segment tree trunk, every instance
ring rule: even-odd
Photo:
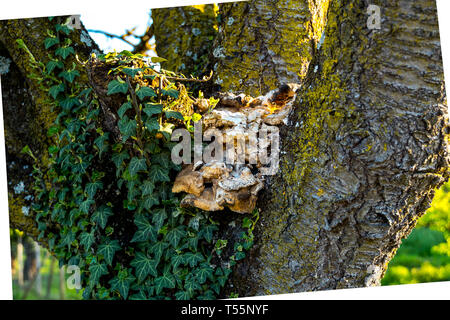
[[[269,181],[260,200],[260,221],[255,231],[257,239],[251,257],[237,268],[232,281],[233,290],[243,295],[256,295],[378,285],[390,261],[404,237],[410,233],[417,220],[430,205],[434,192],[448,177],[448,132],[447,109],[443,88],[443,73],[435,1],[381,1],[381,30],[368,30],[367,25],[369,1],[331,1],[324,41],[309,68],[309,74],[299,94],[298,103],[282,136],[282,153],[279,174]]]
[[[423,0],[414,2],[405,0],[377,1],[381,9],[381,30],[370,30],[367,25],[369,0],[287,1],[272,0],[220,5],[219,34],[210,53],[214,58],[215,82],[223,90],[258,95],[276,87],[282,82],[302,82],[295,108],[282,132],[282,150],[279,173],[268,180],[259,200],[260,218],[255,230],[255,245],[248,257],[237,265],[227,290],[244,296],[378,285],[401,240],[409,234],[418,219],[430,205],[434,192],[448,177],[448,124],[436,8],[435,1]],[[186,70],[197,70],[176,55],[189,53],[183,39],[179,52],[168,45],[180,37],[164,15],[159,16],[155,9],[154,16],[158,53],[178,67],[185,63]],[[176,14],[190,11],[173,9]],[[202,41],[193,47],[203,48]],[[215,20],[208,19],[213,27]]]

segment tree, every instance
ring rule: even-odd
[[[219,5],[219,19],[213,19],[212,7],[161,9],[152,11],[158,53],[166,59],[172,70],[201,75],[211,67],[214,71],[214,85],[207,90],[242,92],[254,95],[262,94],[284,82],[301,82],[302,86],[287,126],[282,131],[282,153],[279,173],[268,181],[258,200],[259,219],[254,231],[255,243],[248,256],[237,264],[224,294],[237,293],[243,296],[377,285],[401,242],[413,229],[418,219],[430,205],[436,189],[448,179],[448,124],[436,8],[435,1],[376,1],[381,10],[380,29],[369,28],[368,20],[374,13],[369,10],[369,1],[286,1],[272,0]],[[30,72],[26,56],[18,49],[15,39],[23,36],[25,43],[41,43],[45,37],[46,20],[34,19],[27,22],[1,22],[0,41],[6,48],[13,63],[4,90],[4,109],[10,108],[11,97],[21,88],[33,97],[33,103],[23,102],[27,109],[40,116],[47,105],[39,88],[33,80],[12,81]],[[44,140],[41,129],[33,136],[16,128],[22,119],[15,119],[11,113],[5,113],[9,177],[16,175],[11,167],[12,159],[23,159],[12,141],[20,134],[41,144]],[[20,209],[11,207],[11,224],[36,235],[32,214],[24,217]],[[91,43],[85,31],[77,31],[74,36],[77,51],[85,56],[93,49],[86,44]],[[219,238],[235,238],[240,228],[223,223],[220,228]],[[46,60],[46,52],[42,47],[30,48],[37,60]],[[201,60],[186,54],[190,47],[201,53]],[[227,216],[218,219],[243,221],[243,217]],[[10,186],[10,203],[19,203]],[[177,31],[181,21],[186,21],[185,28]],[[82,74],[81,81],[90,81]]]

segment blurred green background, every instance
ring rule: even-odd
[[[426,214],[419,221],[417,226],[406,240],[404,240],[396,255],[389,265],[385,276],[382,281],[382,285],[406,284],[439,281],[450,281],[450,181],[437,191],[431,207]],[[11,243],[13,286],[13,299],[81,299],[81,293],[74,289],[68,289],[66,283],[67,278],[71,276],[64,267],[60,268],[56,259],[51,256],[46,249],[39,246],[31,238],[27,237],[17,230],[11,230]]]
[[[382,285],[404,284],[417,283],[440,281],[450,281],[450,181],[437,191],[431,207],[424,216],[420,218],[416,227],[411,233],[408,238],[403,241],[394,258],[389,264],[387,271],[382,281]]]

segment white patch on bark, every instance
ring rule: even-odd
[[[83,30],[80,35],[80,41],[83,42],[86,46],[91,47],[92,45],[92,40],[89,35],[85,30]]]
[[[1,75],[5,74],[9,72],[10,65],[12,61],[8,58],[1,56],[0,57],[0,75]]]

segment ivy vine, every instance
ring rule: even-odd
[[[258,215],[245,218],[240,242],[234,244],[232,255],[225,264],[221,256],[228,243],[227,239],[217,239],[218,224],[209,213],[179,208],[180,198],[171,192],[172,183],[181,166],[171,163],[170,154],[173,143],[169,140],[173,127],[183,125],[192,131],[192,124],[201,116],[192,112],[192,100],[186,88],[179,82],[171,80],[179,78],[171,72],[157,69],[156,63],[162,60],[156,56],[149,62],[143,56],[126,51],[101,55],[97,58],[112,66],[110,72],[112,79],[108,84],[108,96],[120,95],[125,101],[117,111],[120,140],[102,127],[100,104],[91,87],[78,83],[83,64],[74,62],[76,53],[68,34],[74,31],[64,22],[63,17],[51,18],[54,24],[43,44],[48,53],[49,60],[45,63],[36,60],[23,41],[18,38],[17,43],[29,56],[34,72],[30,76],[47,91],[57,117],[47,133],[54,143],[48,149],[48,154],[38,159],[27,146],[22,150],[35,160],[33,175],[35,196],[32,208],[36,213],[36,222],[40,233],[39,238],[47,240],[50,251],[59,259],[61,265],[78,265],[81,270],[84,299],[213,299],[220,295],[236,261],[244,258],[253,241],[252,231]]]

